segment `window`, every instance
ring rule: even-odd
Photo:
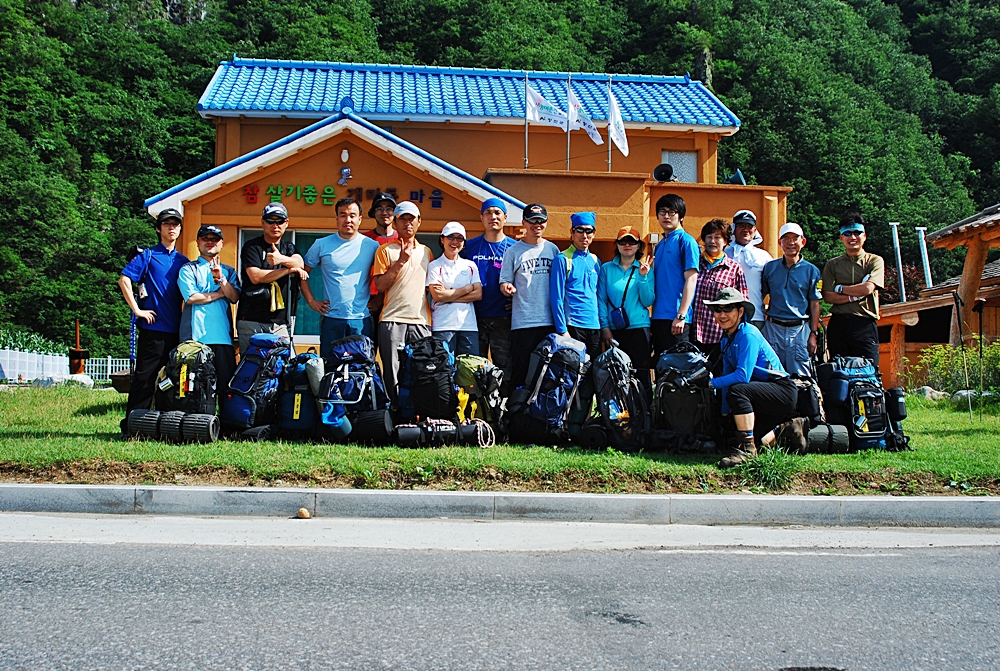
[[[698,183],[698,153],[695,151],[680,151],[662,150],[661,155],[661,162],[670,164],[673,169],[673,174],[678,182]]]

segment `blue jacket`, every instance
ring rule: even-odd
[[[586,329],[600,329],[598,313],[597,287],[601,264],[597,256],[589,252],[582,252],[572,247],[572,263],[567,264],[567,251],[556,255],[552,265],[549,296],[556,333],[566,333],[569,325]]]
[[[787,375],[776,353],[757,328],[751,324],[744,322],[739,325],[733,338],[723,334],[721,343],[723,375],[710,381],[712,388],[719,389],[722,397],[722,414],[729,414],[730,410],[726,397],[729,387],[735,384],[753,381],[768,381],[774,372],[783,377]]]
[[[651,327],[649,308],[653,303],[655,296],[654,270],[651,268],[644,277],[639,272],[640,263],[636,258],[628,271],[622,269],[617,258],[602,265],[599,276],[597,288],[600,328],[611,328],[610,313],[622,305],[622,293],[627,289],[624,305],[625,312],[630,322],[630,329]],[[628,281],[631,272],[631,282]]]

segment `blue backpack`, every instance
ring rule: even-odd
[[[880,377],[870,360],[860,357],[835,357],[831,362],[820,364],[816,369],[827,421],[831,425],[843,425],[847,427],[852,450],[881,449],[896,449],[886,396]]]
[[[567,336],[548,334],[532,353],[525,384],[515,390],[511,396],[510,419],[510,432],[513,437],[524,440],[565,439],[570,435],[569,418],[578,397],[579,390],[589,372],[590,360],[584,343]]]
[[[389,401],[375,357],[374,345],[368,337],[359,335],[338,340],[331,345],[331,352],[325,361],[325,373],[320,384],[318,400],[320,437],[342,439],[351,433],[352,424],[360,413],[388,410]]]
[[[312,392],[307,372],[307,364],[312,360],[320,358],[313,350],[296,356],[288,361],[284,371],[281,396],[279,401],[280,411],[280,425],[282,430],[295,432],[301,435],[308,435],[313,431],[318,417],[316,399]]]
[[[240,430],[276,423],[277,419],[277,401],[281,385],[281,377],[291,354],[290,343],[287,338],[271,334],[259,333],[251,336],[247,351],[241,355],[241,359],[230,384],[230,390],[222,407],[221,422],[229,428]]]

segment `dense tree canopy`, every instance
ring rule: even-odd
[[[808,252],[816,260],[835,254],[835,221],[848,208],[859,208],[877,227],[869,246],[883,254],[892,252],[885,221],[902,221],[904,256],[918,259],[912,226],[940,227],[1000,200],[1000,9],[991,0],[311,0],[0,0],[0,190],[9,233],[0,249],[0,322],[23,324],[56,341],[68,342],[74,317],[84,317],[84,338],[95,353],[125,353],[129,316],[114,283],[129,246],[154,240],[142,199],[212,166],[214,128],[195,113],[196,102],[219,62],[236,54],[252,57],[668,74],[692,73],[705,80],[743,120],[742,131],[719,146],[724,172],[739,168],[757,183],[792,185],[788,216],[812,234]],[[955,273],[959,255],[933,252],[936,276]]]

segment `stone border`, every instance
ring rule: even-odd
[[[709,525],[773,525],[939,527],[1000,527],[1000,497],[940,497],[740,495],[625,495],[538,493],[418,491],[292,488],[227,488],[217,487],[0,484],[0,512],[56,512],[60,513],[288,517],[304,507],[315,517],[386,518],[430,518]]]

